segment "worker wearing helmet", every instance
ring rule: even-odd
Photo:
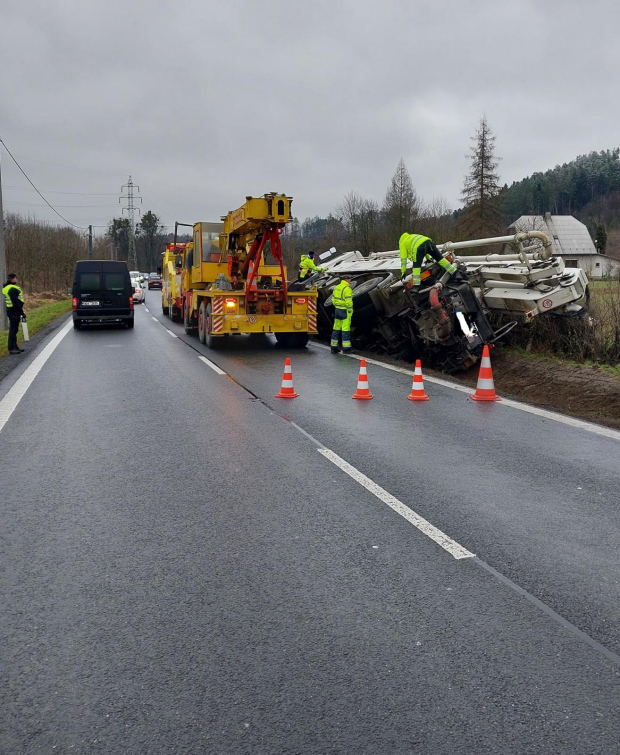
[[[423,260],[427,257],[434,259],[448,272],[453,275],[457,272],[457,268],[446,259],[442,255],[432,240],[428,237],[418,234],[403,233],[400,238],[399,243],[401,266],[401,279],[407,277],[407,261],[411,260],[413,268],[411,272],[412,276],[413,291],[418,292],[421,281],[421,265]]]
[[[323,272],[323,268],[316,266],[314,259],[315,254],[314,251],[310,251],[306,254],[302,254],[299,269],[299,280],[304,280],[311,272]]]
[[[350,330],[351,332],[351,322],[353,311],[353,302],[352,289],[350,283],[352,277],[345,275],[341,281],[332,292],[332,300],[335,310],[333,329],[331,339],[331,353],[335,354],[340,351],[339,344],[340,335],[342,339],[342,352],[346,354],[352,351]]]

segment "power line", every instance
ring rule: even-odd
[[[45,194],[49,193],[65,195],[93,196],[117,196],[117,192],[103,193],[70,192],[54,191],[42,190]],[[23,187],[8,185],[4,184],[4,188],[10,188],[8,189],[27,191],[32,191],[32,189],[28,187]]]
[[[0,144],[2,144],[9,155],[18,168],[37,193],[44,201],[48,207],[54,211],[64,222],[73,227],[82,230],[86,230],[86,228],[75,225],[62,216],[47,200],[34,184],[22,168],[10,151],[2,139],[0,137]]]

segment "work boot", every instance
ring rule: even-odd
[[[342,353],[345,354],[349,354],[353,353],[353,349],[352,347],[348,347],[344,348],[343,346]]]
[[[337,346],[331,346],[331,350],[330,348],[332,354],[337,354],[341,351],[340,350]]]
[[[20,348],[16,348],[9,351],[10,354],[19,354],[25,351],[25,350]]]

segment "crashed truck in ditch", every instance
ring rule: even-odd
[[[333,249],[320,256],[322,271],[295,285],[298,290],[317,287],[318,291],[318,334],[327,338],[332,328],[334,310],[331,293],[343,274],[351,275],[354,304],[352,339],[356,348],[407,359],[422,357],[430,365],[450,373],[466,369],[479,360],[483,346],[499,342],[520,322],[527,322],[540,315],[569,318],[587,316],[588,280],[582,269],[565,267],[563,259],[552,255],[551,240],[541,231],[528,231],[509,236],[443,244],[437,248],[458,267],[459,274],[452,277],[433,260],[423,263],[420,292],[412,292],[410,276],[401,281],[399,251],[377,252],[366,257],[357,251],[338,253]],[[471,256],[471,249],[498,245],[507,253]],[[459,250],[467,250],[468,254],[457,255]]]

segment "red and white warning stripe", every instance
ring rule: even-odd
[[[224,325],[224,317],[216,314],[213,318],[213,324],[212,328],[214,333],[222,332]]]
[[[224,297],[218,296],[212,297],[212,310],[213,314],[223,314],[224,308]]]
[[[317,306],[316,299],[312,298],[308,298],[308,331],[317,331]]]

